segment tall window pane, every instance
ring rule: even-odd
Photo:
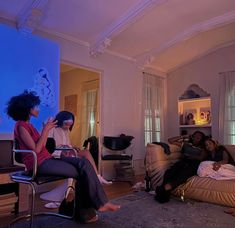
[[[163,95],[163,79],[154,75],[143,73],[144,81],[143,102],[144,124],[144,126],[145,144],[156,141],[160,141],[161,140],[162,118],[162,107],[163,101],[162,103]]]
[[[220,86],[221,84],[220,93],[220,110],[219,117],[220,121],[219,128],[220,135],[219,136],[221,142],[225,144],[235,144],[235,73],[234,71],[230,71],[228,72],[223,72],[220,78]]]

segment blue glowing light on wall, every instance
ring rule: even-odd
[[[40,116],[36,119],[32,119],[33,124],[40,130],[42,126],[42,122],[54,115],[58,112],[59,73],[59,48],[57,44],[53,42],[31,34],[22,34],[14,29],[0,24],[0,77],[1,81],[0,98],[0,133],[10,133],[13,131],[14,121],[7,116],[5,111],[7,102],[11,97],[19,94],[26,90],[33,90],[37,92],[41,99],[42,103],[40,109]]]

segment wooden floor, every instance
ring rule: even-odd
[[[106,193],[109,200],[111,200],[125,195],[129,194],[133,192],[132,186],[130,182],[114,182],[113,184],[108,186],[104,186],[104,189]],[[39,197],[39,195],[37,195],[35,205],[35,210],[38,212],[44,211],[55,212],[58,210],[56,209],[47,209],[44,207],[45,203],[48,203],[46,201],[42,201]],[[14,216],[8,216],[6,217],[0,217],[0,228],[5,227],[12,219],[13,221]],[[144,179],[142,175],[138,176],[136,176],[135,179],[134,183],[141,181]]]

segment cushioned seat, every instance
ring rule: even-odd
[[[122,154],[112,154],[110,155],[104,155],[102,156],[102,160],[126,160],[131,161],[132,159],[132,155]]]
[[[40,185],[44,183],[52,182],[54,181],[61,180],[66,178],[68,177],[54,176],[36,176],[33,181],[37,184]],[[26,171],[18,171],[18,172],[11,174],[11,178],[15,180],[13,181],[20,180],[28,181],[32,180],[32,176]]]

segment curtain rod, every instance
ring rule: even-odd
[[[154,77],[158,76],[156,77],[162,77],[156,74],[145,72],[144,71],[141,73],[146,74],[147,74],[151,76],[156,76]]]
[[[235,70],[231,70],[231,71],[220,72],[217,74],[230,73],[235,72]]]

